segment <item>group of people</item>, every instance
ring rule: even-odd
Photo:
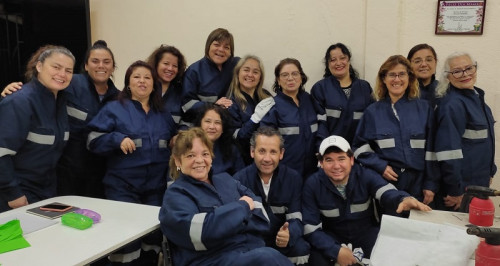
[[[3,90],[0,106],[0,212],[57,195],[82,195],[159,206],[162,232],[171,241],[175,265],[252,265],[258,263],[277,265],[329,265],[335,262],[347,266],[361,260],[359,252],[342,245],[350,243],[369,257],[378,232],[377,220],[373,215],[373,197],[382,213],[396,215],[411,208],[426,210],[435,209],[458,210],[466,187],[470,185],[489,186],[495,173],[493,115],[484,100],[484,92],[476,86],[477,64],[468,53],[453,53],[446,60],[440,82],[435,79],[437,55],[431,46],[422,43],[412,48],[406,58],[400,55],[391,56],[380,67],[374,89],[358,75],[351,63],[351,53],[345,44],[337,43],[328,47],[324,57],[325,77],[313,85],[309,93],[304,89],[308,78],[298,60],[291,58],[282,59],[274,69],[274,95],[263,88],[264,70],[261,60],[252,54],[241,58],[234,56],[234,38],[228,30],[220,28],[210,32],[205,47],[205,56],[188,67],[183,54],[173,46],[161,45],[144,61],[136,61],[127,68],[122,91],[111,82],[116,63],[113,53],[104,41],[98,41],[87,51],[83,74],[73,74],[75,58],[65,47],[48,45],[40,48],[27,64],[26,83],[13,82]],[[144,264],[145,253],[155,255],[159,237],[153,235],[109,256],[111,262]]]

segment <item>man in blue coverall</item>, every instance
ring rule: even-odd
[[[250,141],[250,146],[251,156],[254,160],[254,163],[236,173],[234,177],[260,197],[269,217],[271,230],[265,237],[266,246],[273,247],[289,258],[295,265],[307,265],[309,257],[309,251],[310,247],[303,237],[303,229],[301,207],[302,176],[294,170],[278,162],[283,158],[284,150],[284,141],[282,136],[276,129],[269,127],[260,127],[254,133]]]
[[[399,191],[391,184],[387,183],[378,173],[354,163],[353,153],[348,142],[340,136],[330,136],[322,141],[318,154],[321,169],[306,180],[302,196],[302,208],[304,228],[304,236],[311,245],[310,264],[315,266],[332,265],[336,262],[340,265],[354,265],[359,261],[350,249],[340,244],[350,244],[356,248],[361,247],[366,257],[369,257],[376,240],[379,230],[379,226],[374,217],[372,198],[376,198],[387,209],[396,209],[397,214],[410,209],[431,210],[428,206],[411,197],[407,192]]]

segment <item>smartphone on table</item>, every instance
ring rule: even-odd
[[[63,212],[68,210],[72,208],[73,206],[68,205],[64,204],[51,203],[46,205],[40,206],[40,210],[46,211],[59,212]]]

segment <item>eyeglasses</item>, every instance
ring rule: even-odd
[[[457,70],[447,71],[446,72],[453,75],[453,77],[457,78],[461,78],[462,77],[466,74],[468,75],[472,75],[476,73],[477,69],[477,63],[476,65],[472,65],[462,70],[456,69]]]
[[[434,63],[435,60],[434,57],[428,56],[430,57],[426,57],[425,60],[421,58],[417,58],[411,61],[413,64],[418,65],[422,64],[424,61],[428,64],[430,64]]]
[[[397,78],[398,77],[400,78],[398,79],[403,79],[407,77],[408,75],[408,73],[406,72],[395,73],[391,72],[391,73],[386,74],[386,77],[393,80]]]
[[[280,78],[285,80],[289,78],[290,76],[294,79],[298,79],[301,75],[300,76],[300,72],[296,71],[295,72],[289,73],[286,72],[282,73],[279,74]]]

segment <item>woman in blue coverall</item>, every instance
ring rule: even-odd
[[[432,120],[432,110],[428,102],[419,98],[419,91],[417,79],[411,68],[410,62],[401,55],[395,55],[388,58],[382,65],[379,70],[374,94],[377,101],[366,109],[360,122],[353,142],[354,154],[357,161],[381,174],[385,179],[396,186],[400,190],[404,190],[421,201],[423,198],[423,189],[429,189],[424,186],[424,179],[426,144]],[[430,202],[427,194],[425,204]]]
[[[483,90],[474,86],[477,79],[477,63],[468,53],[458,52],[450,55],[445,61],[443,75],[436,90],[439,103],[435,111],[435,123],[436,127],[433,135],[434,139],[432,144],[439,173],[433,177],[434,193],[439,187],[439,192],[435,198],[437,208],[451,210],[456,210],[460,207],[465,188],[470,185],[489,187],[491,180],[497,170],[494,160],[495,152],[495,145],[494,120],[491,110],[485,102]]]
[[[256,107],[263,99],[269,99],[265,101],[272,101],[270,93],[263,88],[264,76],[264,70],[262,62],[258,57],[251,55],[247,55],[239,61],[234,70],[233,78],[227,96],[233,103],[228,109],[232,119],[232,125],[234,129],[233,137],[237,142],[239,146],[246,165],[251,164],[253,160],[250,156],[250,139],[254,131],[258,128],[261,117],[254,113]],[[273,105],[266,104],[267,112]],[[259,107],[263,107],[262,103]]]
[[[161,45],[160,47],[154,50],[152,54],[148,57],[147,62],[155,69],[159,81],[156,85],[161,87],[161,90],[158,90],[161,94],[164,105],[164,109],[169,111],[178,127],[179,127],[182,115],[182,108],[181,104],[182,98],[182,81],[184,73],[186,69],[186,62],[184,56],[176,47],[167,45]]]
[[[124,88],[119,96],[119,100],[111,102],[105,105],[89,124],[90,131],[88,141],[89,150],[107,157],[107,171],[103,180],[105,188],[105,194],[108,199],[127,202],[160,206],[167,184],[168,161],[170,156],[169,142],[176,132],[175,124],[169,112],[164,111],[160,93],[154,90],[160,89],[154,86],[156,79],[155,71],[150,65],[142,61],[136,61],[128,68],[125,75]],[[119,263],[132,262],[141,255],[140,244],[134,243],[117,254],[110,255],[110,261]]]
[[[203,102],[215,103],[228,108],[232,104],[231,100],[225,97],[227,93],[233,74],[233,70],[240,57],[234,57],[234,41],[233,36],[227,29],[219,28],[211,32],[207,39],[205,47],[205,57],[189,66],[185,74],[183,83],[182,104],[183,111],[194,117],[192,112],[196,112]]]
[[[425,44],[419,44],[412,47],[408,54],[407,59],[411,62],[412,69],[418,79],[420,92],[420,98],[428,101],[433,109],[436,105],[435,98],[435,90],[438,84],[438,80],[435,79],[436,68],[437,62],[437,54],[432,46]]]
[[[119,92],[111,79],[116,66],[114,56],[105,41],[98,40],[88,50],[85,56],[84,74],[74,74],[70,84],[65,90],[67,98],[67,109],[70,128],[69,139],[57,166],[57,195],[78,195],[104,198],[104,191],[102,180],[106,170],[105,159],[88,151],[86,147],[88,132],[86,127],[88,123],[108,101],[115,100]],[[9,94],[20,88],[22,82],[16,82],[8,85],[2,94]],[[29,79],[37,62],[31,61],[27,65],[27,71],[26,78]]]
[[[262,126],[269,126],[278,129],[282,135],[285,141],[285,151],[284,156],[281,162],[300,173],[304,179],[313,173],[317,171],[317,161],[314,156],[315,154],[315,140],[318,127],[318,116],[321,112],[320,108],[315,102],[309,93],[305,91],[304,86],[308,79],[303,71],[299,61],[292,58],[287,58],[280,61],[275,70],[275,81],[273,87],[277,95],[272,98],[274,106],[265,115],[260,122]]]
[[[337,43],[328,47],[324,59],[325,68],[324,79],[319,81],[312,87],[311,92],[312,97],[317,101],[326,114],[326,120],[319,121],[318,140],[320,142],[325,138],[331,135],[339,135],[343,137],[350,143],[352,143],[356,129],[365,109],[374,101],[372,97],[372,88],[368,82],[359,78],[357,72],[353,67],[351,63],[351,53],[347,47],[341,43]]]
[[[231,119],[227,110],[217,104],[205,103],[199,110],[198,116],[195,120],[194,125],[203,129],[209,140],[213,142],[214,158],[212,164],[212,170],[214,174],[225,172],[231,175],[244,168],[245,166],[244,162],[238,149],[234,143],[231,134],[230,127]]]
[[[63,47],[51,46],[41,48],[45,49],[40,54],[36,53],[35,67],[33,71],[33,79],[22,86],[22,90],[1,100],[0,105],[0,164],[0,212],[30,204],[56,195],[56,165],[62,153],[69,136],[69,128],[66,107],[66,99],[64,89],[69,85],[72,78],[75,59],[71,52]]]
[[[269,221],[262,205],[251,191],[226,173],[212,174],[211,168],[213,156],[212,143],[201,128],[192,128],[186,131],[180,131],[173,148],[170,160],[170,174],[176,181],[166,190],[159,216],[162,231],[171,243],[171,248],[174,264],[179,266],[190,265],[215,265],[220,266],[229,265],[233,266],[244,265],[292,265],[289,260],[275,249],[267,247],[260,235],[269,229]]]

